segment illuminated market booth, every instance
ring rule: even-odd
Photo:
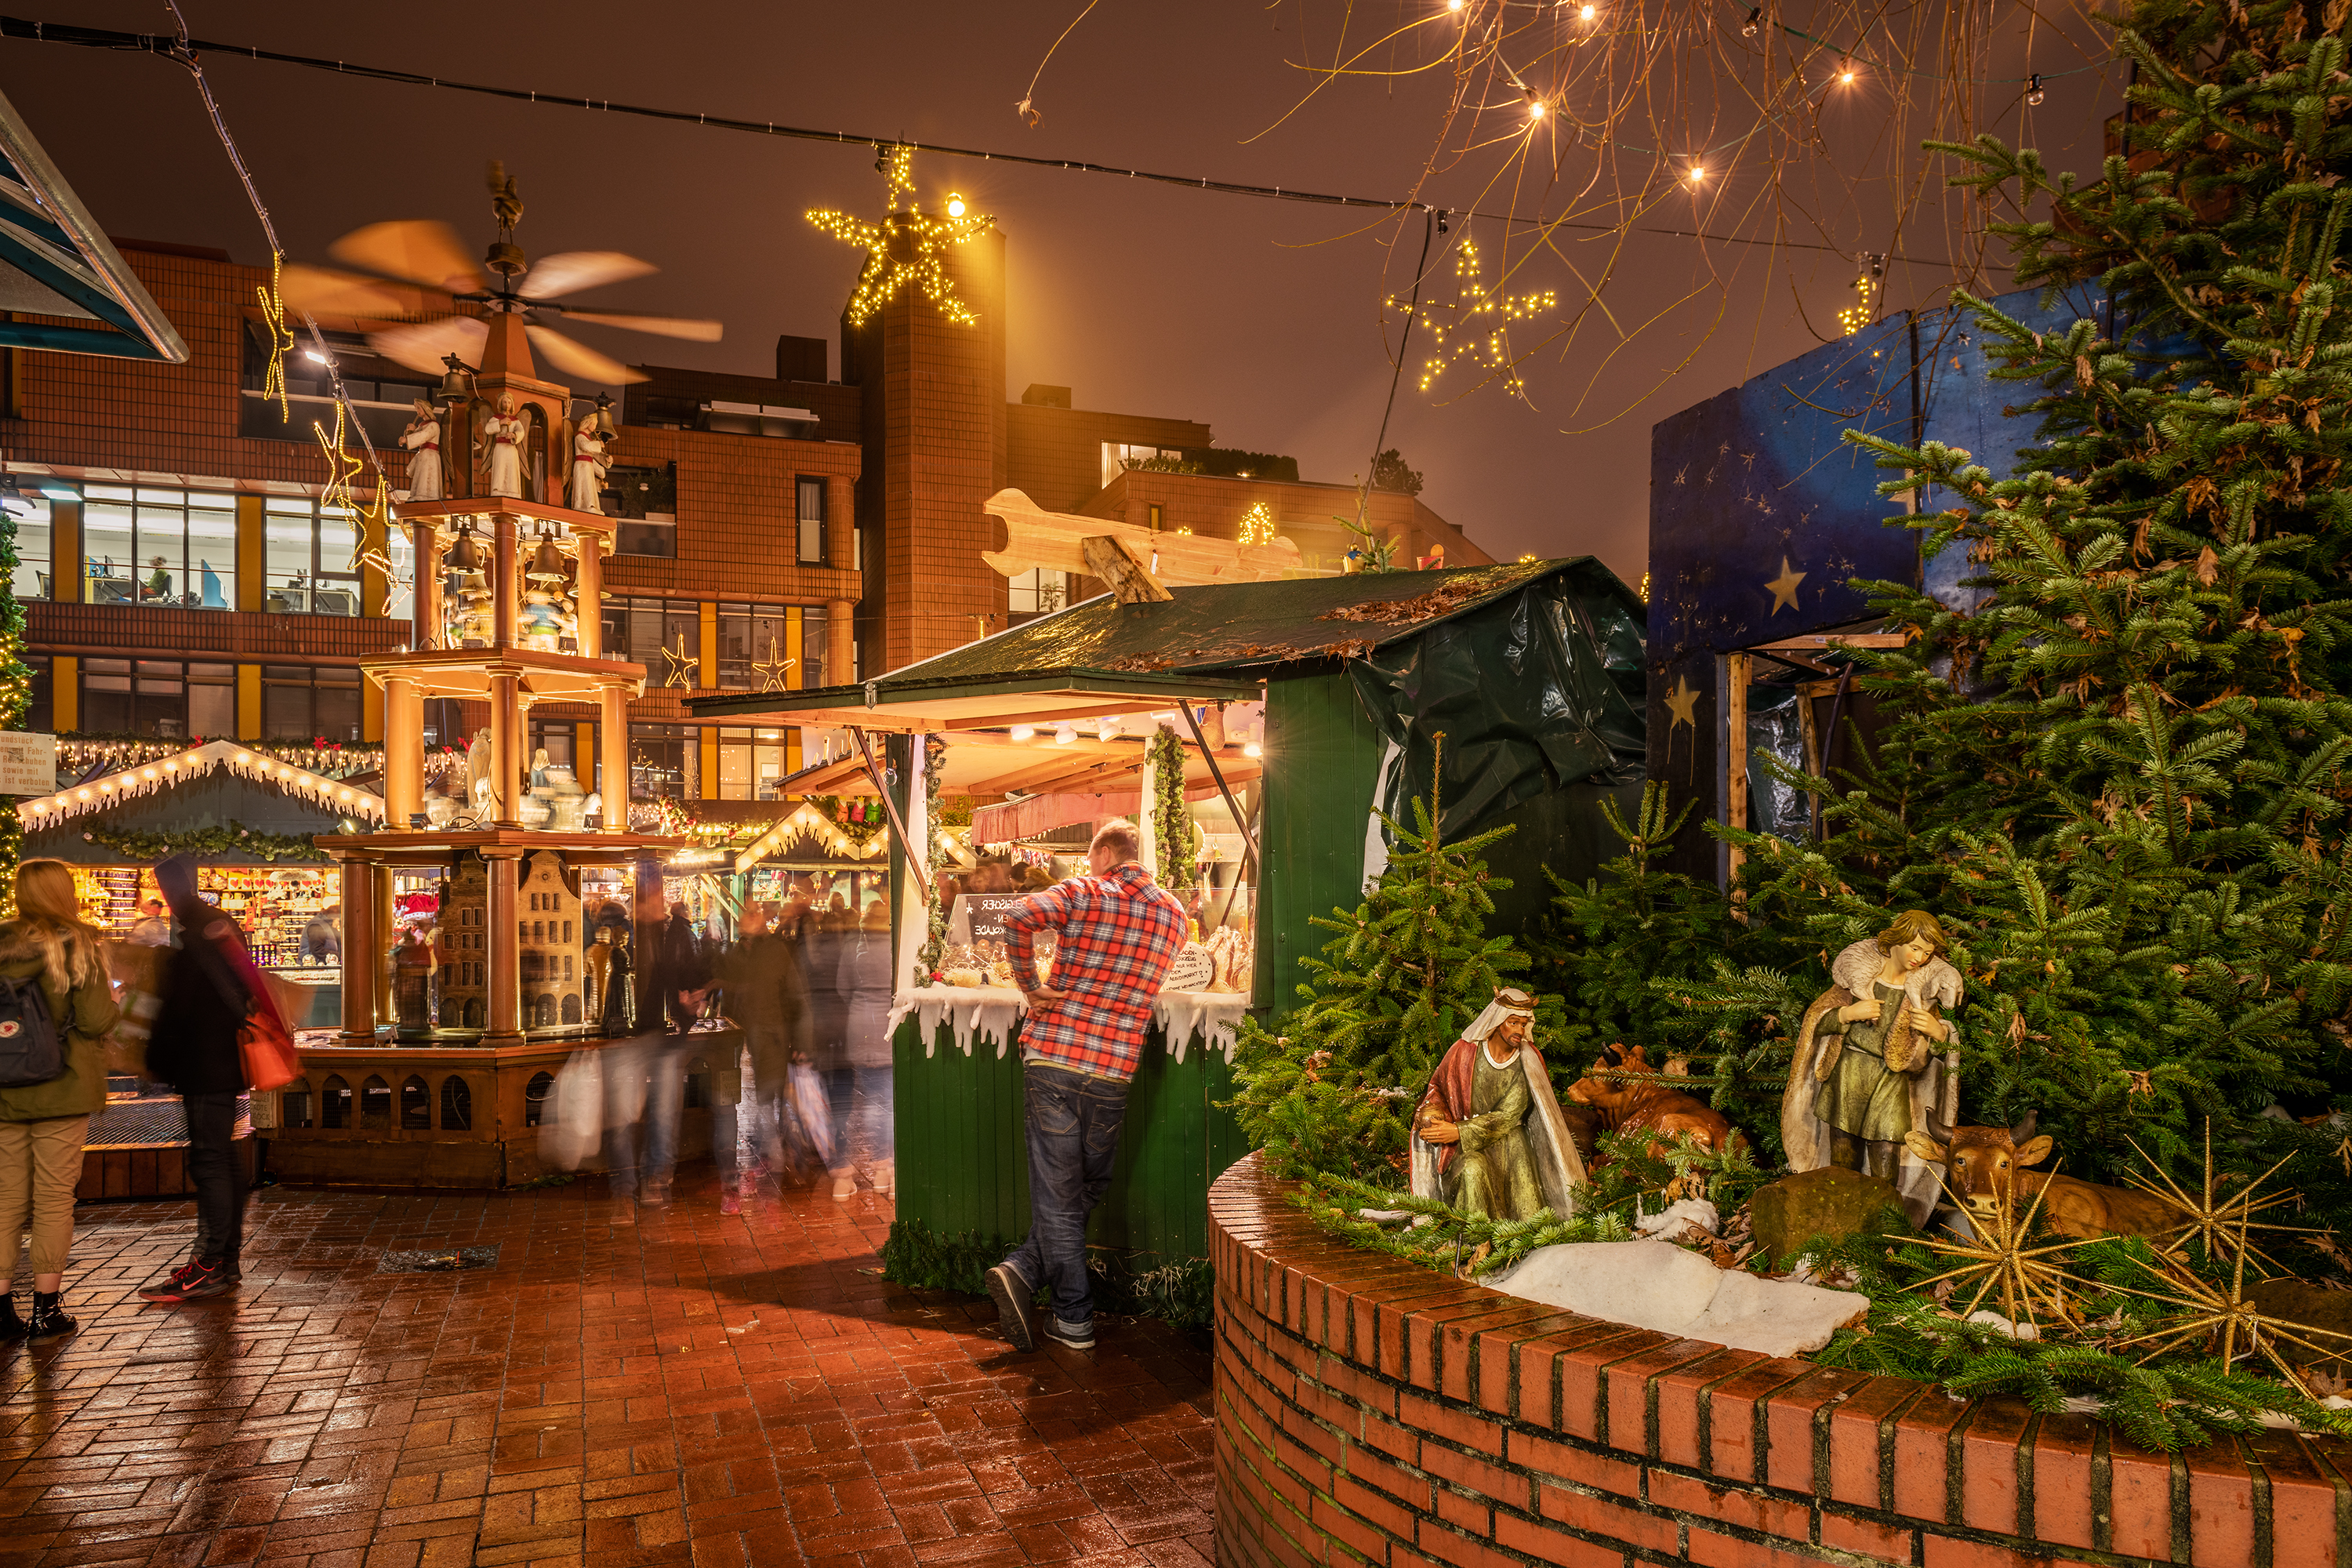
[[[1428,794],[1435,732],[1445,733],[1445,830],[1453,837],[1508,822],[1523,833],[1503,867],[1519,886],[1498,900],[1498,926],[1529,923],[1551,893],[1543,868],[1582,879],[1612,852],[1598,803],[1640,788],[1642,604],[1595,560],[1462,569],[1172,586],[1139,602],[1106,595],[854,687],[688,699],[698,715],[847,729],[851,754],[786,779],[793,794],[880,796],[892,825],[894,883],[894,1037],[898,1217],[939,1236],[1019,1237],[1029,1223],[1018,1046],[1023,1006],[1002,951],[1003,910],[1020,891],[1078,870],[1094,827],[1118,816],[1138,820],[1148,866],[1187,906],[1194,929],[1160,1003],[1127,1112],[1118,1171],[1091,1235],[1132,1258],[1203,1255],[1208,1184],[1245,1149],[1228,1113],[1234,1029],[1244,1013],[1279,1010],[1328,937],[1311,919],[1356,903],[1387,852],[1375,807],[1410,822],[1412,797]]]

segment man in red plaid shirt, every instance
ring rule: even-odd
[[[1049,1287],[1053,1314],[1047,1336],[1076,1350],[1093,1348],[1092,1302],[1085,1256],[1086,1220],[1109,1185],[1129,1088],[1139,1059],[1153,1002],[1187,936],[1183,907],[1138,863],[1139,837],[1134,824],[1116,819],[1097,831],[1088,853],[1091,876],[1075,878],[1022,900],[1007,917],[1007,951],[1015,979],[1029,1005],[1022,1034],[1033,1226],[1022,1247],[987,1276],[1007,1341],[1024,1352],[1036,1348],[1036,1290]],[[1031,945],[1036,932],[1049,930],[1058,935],[1051,975],[1040,984]]]

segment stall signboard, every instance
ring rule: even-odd
[[[45,795],[57,790],[57,736],[52,733],[0,731],[0,795]]]
[[[1007,918],[1027,895],[1020,893],[962,895],[957,899],[949,933],[950,941],[970,943],[988,942],[1002,942],[1007,941]]]

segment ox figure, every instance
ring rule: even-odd
[[[1949,944],[1934,915],[1915,910],[1897,916],[1885,931],[1842,950],[1831,965],[1832,986],[1811,1005],[1801,1025],[1781,1112],[1783,1142],[1793,1172],[1835,1165],[1890,1180],[1914,1226],[1925,1226],[1937,1205],[1937,1171],[1906,1144],[1914,1130],[1947,1135],[1958,1113],[1956,1029],[1948,1016],[1962,1000],[1961,976],[1943,955]]]
[[[1627,1075],[1654,1072],[1647,1060],[1645,1047],[1608,1046],[1587,1077],[1570,1086],[1567,1098],[1597,1112],[1602,1130],[1612,1131],[1627,1129],[1653,1131],[1668,1139],[1691,1132],[1709,1150],[1721,1153],[1738,1134],[1721,1113],[1689,1092],[1668,1086],[1670,1079],[1632,1078]],[[1662,1144],[1652,1144],[1652,1153],[1658,1153]]]
[[[2091,1183],[2051,1172],[2028,1169],[2050,1156],[2053,1142],[2048,1135],[2032,1136],[2034,1120],[2031,1114],[2014,1130],[1972,1126],[1955,1127],[1947,1143],[1916,1129],[1906,1137],[1907,1150],[1924,1162],[1944,1169],[1946,1184],[1971,1218],[1989,1217],[2004,1205],[2020,1216],[2041,1196],[2038,1216],[2056,1234],[2082,1237],[2118,1235],[2160,1236],[2180,1226],[2184,1216],[2173,1205],[2154,1194]]]

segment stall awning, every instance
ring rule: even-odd
[[[0,345],[181,363],[190,359],[184,342],[84,207],[11,103],[0,96]],[[16,312],[87,324],[5,320]]]
[[[1061,744],[1046,731],[1019,742],[1002,732],[949,731],[942,737],[950,742],[940,771],[940,787],[948,795],[979,800],[1050,794],[1134,793],[1140,781],[1145,741],[1123,736],[1107,741],[1087,734]],[[862,763],[853,758],[817,764],[779,781],[780,793],[797,795],[874,795],[877,793]],[[1257,778],[1262,764],[1230,744],[1218,751],[1218,763],[1229,784]],[[1206,763],[1187,742],[1187,796],[1204,799],[1217,792]]]

